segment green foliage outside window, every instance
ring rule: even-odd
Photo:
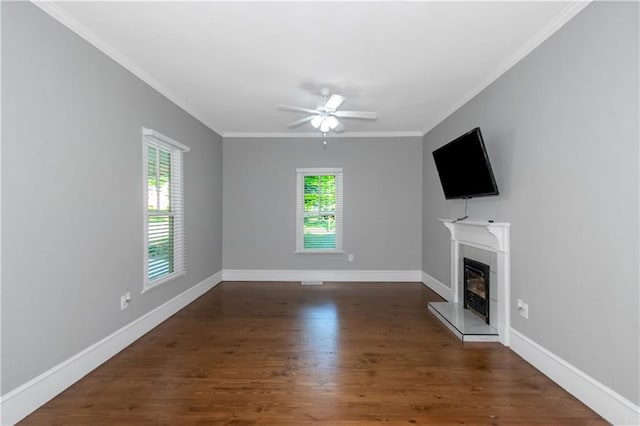
[[[335,175],[321,175],[317,176],[304,176],[304,245],[305,249],[335,248],[335,212],[336,206]]]
[[[148,278],[152,280],[174,272],[174,218],[171,214],[171,153],[155,146],[148,146],[147,176],[148,200],[148,265]]]

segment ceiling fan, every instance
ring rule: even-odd
[[[310,115],[306,117],[292,122],[288,124],[289,128],[297,127],[305,123],[310,122],[313,127],[318,129],[323,133],[327,133],[332,130],[336,132],[342,132],[345,128],[337,118],[351,118],[373,120],[377,120],[377,112],[359,111],[337,111],[341,104],[345,101],[345,97],[335,94],[331,95],[329,89],[324,88],[320,91],[323,98],[323,105],[314,109],[285,105],[277,105],[278,109],[283,110],[308,113]]]

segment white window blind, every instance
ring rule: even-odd
[[[342,168],[298,168],[296,183],[296,252],[303,253],[331,253],[342,252],[343,234],[343,175]]]
[[[188,147],[165,136],[153,130],[143,128],[144,224],[145,233],[144,244],[144,291],[184,273],[184,233],[183,212],[184,208],[183,187],[182,154],[189,151]]]

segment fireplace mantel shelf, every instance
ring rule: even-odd
[[[478,221],[468,221],[470,220],[459,221],[451,219],[437,219],[441,222],[446,223],[454,223],[458,225],[480,226],[485,227],[510,227],[510,222],[500,222]]]
[[[491,251],[500,252],[509,252],[509,235],[510,223],[504,222],[472,221],[457,221],[449,219],[439,219],[449,230],[451,234],[451,239],[460,243]]]

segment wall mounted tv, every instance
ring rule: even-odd
[[[480,128],[475,128],[445,145],[432,152],[446,199],[463,199],[484,196],[499,195],[498,189],[483,140]]]

